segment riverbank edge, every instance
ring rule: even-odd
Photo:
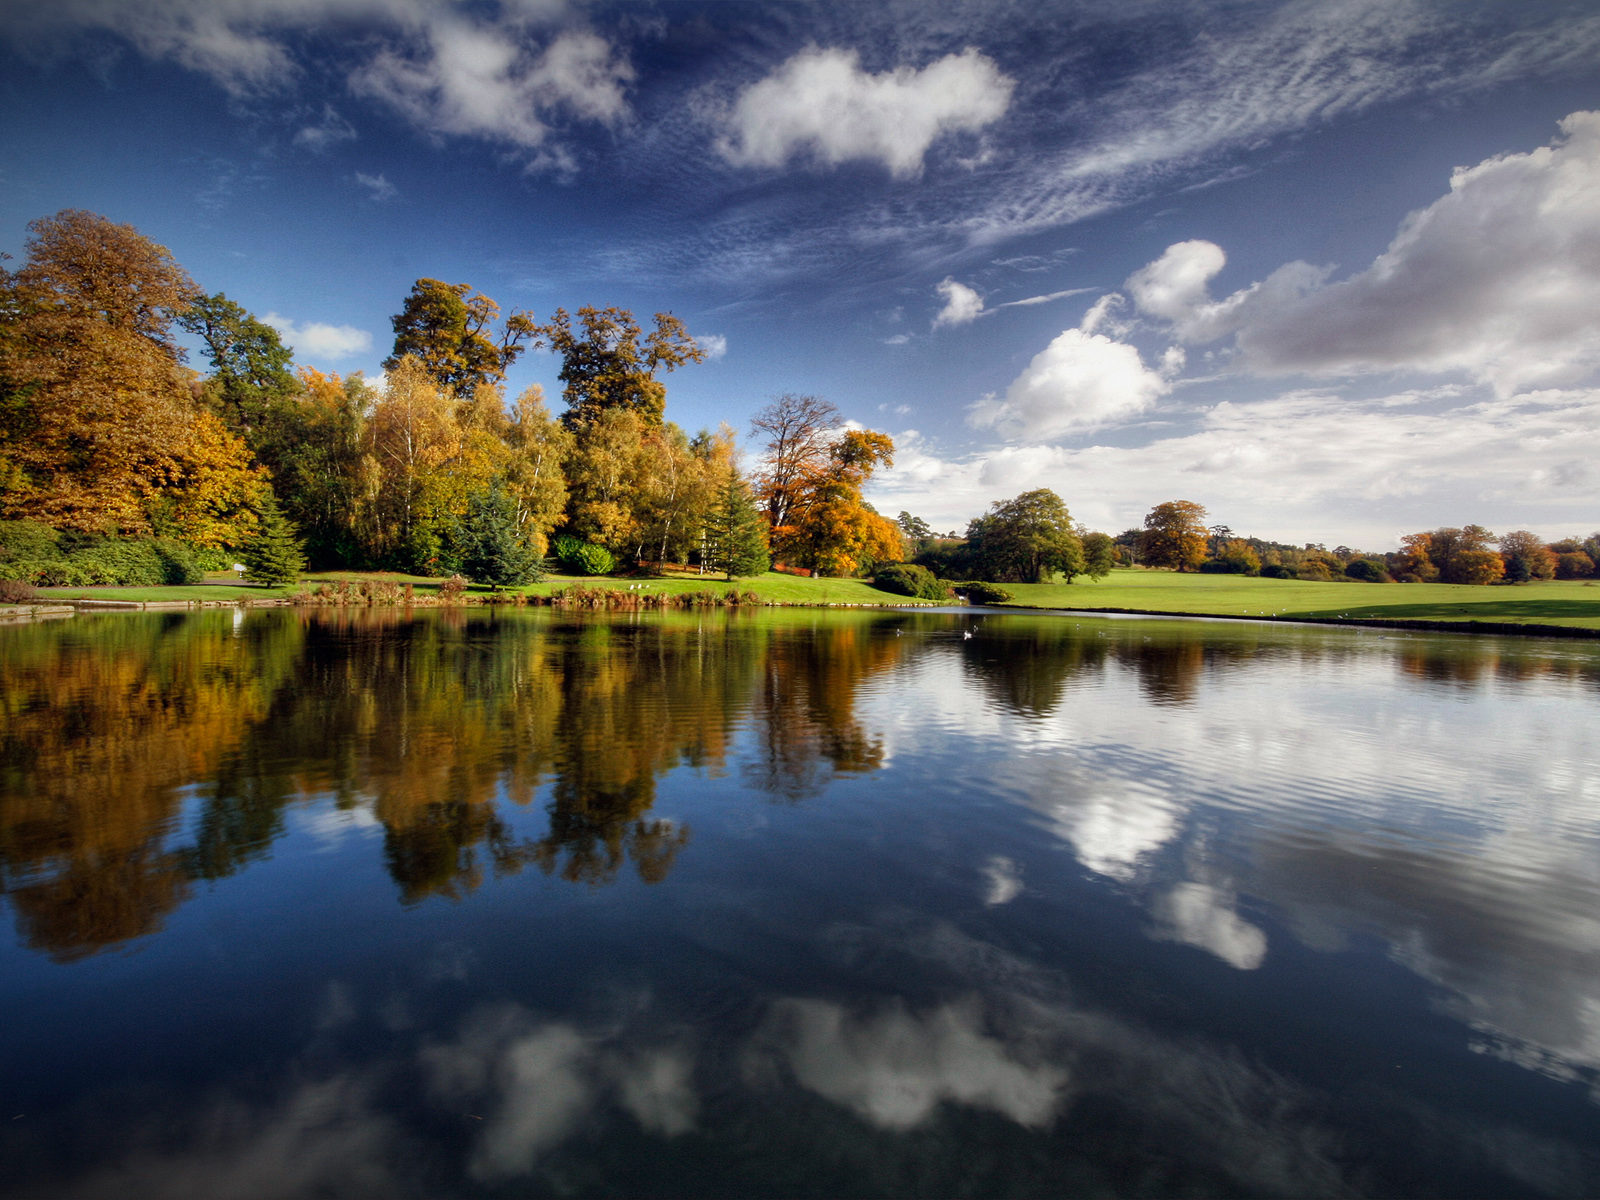
[[[1497,636],[1502,635],[1561,638],[1579,640],[1600,640],[1600,630],[1574,626],[1527,623],[1493,622],[1474,620],[1445,621],[1422,618],[1355,618],[1277,615],[1250,615],[1128,608],[1065,608],[1009,603],[1001,606],[984,606],[982,611],[1052,613],[1089,616],[1135,616],[1287,624],[1309,624],[1352,628],[1455,633]]]
[[[1233,614],[1123,608],[1064,608],[1013,604],[966,607],[975,614],[1012,612],[1092,616],[1130,616],[1287,624],[1308,624],[1351,628],[1478,635],[1558,638],[1572,640],[1600,640],[1600,630],[1573,626],[1469,620],[1453,621],[1395,618],[1355,618],[1259,615],[1241,616]],[[32,605],[0,605],[0,623],[69,617],[83,611],[100,612],[176,611],[224,608],[308,607],[288,597],[217,600],[133,601],[87,599]],[[913,610],[942,607],[933,603],[896,603],[886,599],[883,603],[764,601],[746,607]],[[475,598],[464,605],[348,605],[342,607],[500,607]]]

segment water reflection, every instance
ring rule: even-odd
[[[1600,1185],[1600,771],[1593,738],[1600,671],[1597,647],[1227,625],[856,613],[563,618],[557,613],[278,613],[121,617],[0,631],[0,875],[24,948],[0,962],[0,998],[29,1031],[26,1048],[0,1048],[28,1121],[0,1127],[0,1155],[38,1195],[949,1194],[1582,1194]]]

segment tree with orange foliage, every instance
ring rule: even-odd
[[[1180,572],[1198,569],[1205,558],[1208,530],[1205,524],[1206,509],[1196,502],[1181,500],[1159,504],[1147,514],[1141,539],[1141,553],[1148,565],[1174,568]]]
[[[199,545],[220,548],[247,540],[266,484],[242,441],[192,400],[191,379],[172,331],[173,322],[200,294],[170,253],[132,228],[77,209],[31,222],[27,263],[16,273],[0,271],[0,515],[33,519],[61,528],[91,532],[175,534]]]

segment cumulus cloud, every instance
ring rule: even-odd
[[[1447,196],[1408,216],[1386,250],[1363,272],[1329,283],[1327,269],[1296,261],[1219,301],[1209,297],[1208,284],[1226,262],[1221,248],[1203,240],[1179,243],[1128,279],[1126,286],[1142,311],[1170,322],[1183,340],[1203,343],[1234,334],[1241,365],[1258,373],[1331,375],[1392,370],[1465,373],[1505,396],[1524,388],[1575,384],[1600,366],[1600,203],[1600,112],[1580,112],[1563,119],[1559,139],[1531,152],[1500,155],[1454,173]]]
[[[699,334],[694,336],[695,341],[703,351],[707,360],[712,361],[723,358],[727,352],[727,339],[724,335],[716,334]]]
[[[1053,1117],[1068,1076],[1063,1068],[1047,1063],[1027,1064],[1015,1058],[1013,1048],[981,1031],[982,1019],[975,1005],[947,1005],[920,1016],[907,1012],[897,1000],[872,1017],[856,1017],[832,1003],[807,999],[778,1000],[757,1041],[766,1043],[783,1059],[800,1084],[887,1130],[905,1131],[926,1123],[940,1103],[953,1102],[990,1110],[1031,1128],[1042,1127]]]
[[[877,75],[866,72],[854,50],[811,47],[795,55],[771,75],[743,90],[731,108],[717,149],[732,164],[747,166],[778,166],[804,151],[826,166],[854,160],[878,161],[898,177],[920,173],[928,150],[936,140],[947,133],[976,132],[998,120],[1008,108],[1015,83],[973,47],[920,68],[903,67]]]
[[[283,341],[291,347],[297,355],[322,359],[341,359],[372,351],[373,342],[370,333],[347,325],[338,326],[317,322],[300,325],[274,312],[269,312],[262,318],[265,323],[278,331]]]
[[[1168,378],[1144,365],[1135,346],[1095,331],[1108,324],[1116,333],[1117,325],[1108,318],[1113,299],[1106,296],[1089,310],[1079,328],[1064,331],[1036,356],[1001,397],[989,396],[968,407],[968,423],[978,429],[992,429],[1009,441],[1044,442],[1072,432],[1105,426],[1143,414],[1172,389]]]
[[[936,286],[936,290],[944,301],[944,305],[933,321],[933,327],[967,324],[973,321],[984,311],[984,300],[973,288],[955,281],[952,277],[947,277]]]
[[[1480,518],[1554,538],[1589,528],[1600,472],[1581,449],[1600,437],[1600,388],[1551,390],[1473,400],[1466,384],[1357,398],[1333,388],[1297,389],[1259,400],[1225,400],[1198,414],[1196,427],[1133,446],[1018,444],[953,459],[919,438],[902,455],[897,432],[897,462],[874,477],[869,498],[886,510],[909,509],[940,525],[960,525],[998,496],[1014,494],[1018,478],[1055,489],[1069,499],[1074,516],[1099,529],[1116,530],[1139,525],[1154,494],[1194,497],[1236,528],[1295,542],[1313,540],[1379,549],[1396,548],[1401,533]]]
[[[350,78],[351,90],[386,103],[423,130],[436,134],[475,137],[532,150],[544,150],[552,132],[546,118],[558,109],[590,121],[613,126],[627,115],[625,88],[635,72],[602,38],[587,31],[565,31],[540,51],[531,53],[510,30],[440,17],[426,26],[419,43],[404,48],[386,47]],[[534,162],[554,161],[554,150]]]

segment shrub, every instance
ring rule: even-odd
[[[60,536],[52,527],[30,520],[0,521],[0,562],[47,562],[59,560],[63,555],[59,544]]]
[[[984,581],[969,581],[951,585],[957,590],[965,593],[968,604],[999,604],[1013,599],[1013,594],[1005,589]]]
[[[1285,579],[1291,579],[1296,577],[1294,570],[1283,564],[1272,563],[1263,565],[1260,570],[1260,576],[1264,578]]]
[[[555,542],[555,555],[564,572],[570,574],[595,576],[609,574],[615,570],[616,564],[614,556],[605,547],[564,534]]]
[[[163,576],[162,582],[170,586],[178,586],[198,584],[204,580],[205,569],[194,547],[175,539],[157,539],[152,545],[162,566]]]
[[[880,568],[875,574],[873,580],[874,586],[889,592],[916,598],[934,600],[950,600],[953,594],[949,585],[939,580],[925,567],[911,563],[897,563]]]
[[[153,541],[116,540],[90,535],[69,535],[61,540],[67,555],[68,579],[55,586],[108,586],[112,585],[150,587],[161,586],[165,581],[165,567]]]
[[[1348,577],[1362,582],[1380,583],[1390,581],[1390,577],[1383,564],[1371,559],[1357,558],[1352,560],[1346,565],[1344,573]]]
[[[469,582],[460,574],[454,574],[442,581],[438,589],[438,596],[441,602],[448,603],[458,603]]]
[[[1309,559],[1300,564],[1297,574],[1300,579],[1311,581],[1329,581],[1332,577],[1332,572],[1327,562],[1319,559]]]
[[[38,594],[30,584],[24,581],[13,579],[0,579],[0,603],[23,604],[36,602],[39,598]]]

